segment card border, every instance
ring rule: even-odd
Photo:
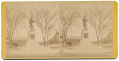
[[[2,34],[2,38],[1,36],[2,40],[0,41],[2,41],[1,46],[2,44],[1,49],[1,57],[4,59],[77,59],[92,58],[117,58],[118,56],[118,17],[117,19],[118,13],[117,15],[118,11],[118,3],[115,1],[97,1],[100,2],[113,2],[113,57],[60,57],[60,50],[59,53],[59,57],[46,57],[32,58],[6,58],[5,56],[6,52],[5,54],[6,48],[5,50],[6,44],[6,20],[5,22],[6,18],[5,19],[6,15],[6,10],[5,6],[6,8],[5,3],[7,2],[2,2],[1,5],[1,17],[2,23],[1,21],[2,25],[1,23]],[[59,7],[60,7],[60,2],[68,2],[66,1],[47,1],[50,2],[59,2]],[[88,2],[86,1],[67,1],[70,2]],[[59,16],[59,26],[60,24],[60,18],[61,17]],[[40,2],[38,1],[29,1],[32,2]],[[46,1],[39,1],[42,2],[48,2]],[[90,1],[93,2],[98,2],[96,1]],[[26,2],[24,1],[19,1],[22,2]],[[60,45],[59,46],[59,51],[60,49]],[[59,8],[59,12],[60,11],[60,8]],[[59,34],[60,36],[60,31]],[[12,0],[11,2],[13,2]],[[59,14],[60,15],[60,12],[59,13]],[[60,30],[60,26],[59,27]],[[58,42],[60,43],[60,41]]]

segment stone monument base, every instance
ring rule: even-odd
[[[85,47],[86,46],[87,47],[92,46],[92,42],[91,41],[87,39],[84,39],[80,41],[79,46],[81,47]]]
[[[24,50],[40,50],[49,49],[49,47],[40,47],[38,42],[34,40],[30,40],[26,43],[25,47],[21,48]]]
[[[78,49],[88,49],[86,50],[94,49],[98,49],[103,47],[97,46],[93,46],[91,41],[87,39],[83,39],[83,41],[82,39],[78,45],[73,48]]]
[[[27,40],[26,47],[32,48],[36,47],[35,48],[39,47],[39,43],[34,40],[29,40],[28,42]]]
[[[93,46],[91,41],[89,39],[89,35],[88,30],[83,30],[81,35],[81,39],[78,45],[73,48],[78,49],[86,49],[84,50],[97,49],[102,48],[104,47],[97,46]]]
[[[92,46],[92,43],[89,39],[89,35],[88,30],[83,30],[81,34],[81,39],[78,46],[83,47],[87,47]]]
[[[26,43],[25,47],[22,48],[22,50],[38,50],[49,49],[49,47],[40,47],[39,43],[35,40],[35,32],[33,31],[29,31],[28,36],[28,41]]]

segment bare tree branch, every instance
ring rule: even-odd
[[[111,21],[113,20],[108,18],[112,18],[112,10],[111,9],[107,11],[106,10],[105,8],[96,7],[96,6],[92,8],[88,8],[87,12],[86,10],[87,17],[90,23],[94,28],[96,33],[96,36],[98,41],[98,43],[102,35],[102,33],[109,25],[109,24],[113,23]],[[99,45],[99,43],[97,44]]]
[[[35,23],[37,24],[40,29],[42,33],[42,35],[44,42],[44,46],[45,48],[45,43],[48,39],[50,31],[57,25],[58,21],[58,16],[57,18],[58,14],[57,15],[58,11],[54,12],[52,12],[52,11],[48,9],[46,9],[36,10],[35,8],[34,12],[35,10],[34,14],[35,13],[33,18],[35,19]]]

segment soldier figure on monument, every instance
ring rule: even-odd
[[[34,31],[33,25],[34,21],[31,16],[31,20],[30,18],[29,22],[31,30],[32,31]]]
[[[84,16],[83,21],[82,19],[83,23],[84,30],[87,30],[87,26],[86,22],[87,22],[86,16]]]

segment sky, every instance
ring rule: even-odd
[[[59,2],[19,2],[15,3],[6,3],[6,7],[19,6],[17,7],[23,8],[24,13],[26,13],[26,15],[27,15],[25,19],[22,20],[26,23],[22,25],[24,26],[22,27],[18,27],[18,30],[15,30],[14,35],[13,37],[16,38],[26,38],[28,37],[28,33],[30,29],[29,24],[30,15],[29,12],[33,11],[33,10],[38,8],[39,9],[44,9],[42,8],[49,9],[53,12],[58,11],[59,11]],[[97,7],[100,6],[98,7],[103,7],[107,9],[108,12],[109,9],[113,9],[113,3],[111,2],[60,2],[60,5],[63,6],[68,5],[72,7],[76,7],[78,11],[79,10],[81,12],[81,16],[78,18],[77,19],[77,20],[82,21],[84,14],[84,10],[86,10],[88,8],[93,8],[91,7],[96,5]],[[83,26],[81,21],[80,27],[82,28],[76,27],[72,27],[73,30],[70,30],[69,28],[68,35],[68,36],[77,37],[81,37],[81,33],[83,29]],[[43,40],[42,35],[40,34],[42,34],[40,29],[36,24],[35,22],[33,25],[34,27],[36,38],[35,40],[39,42],[42,42]],[[95,41],[96,39],[96,37],[94,29],[88,21],[87,23],[89,35],[89,39],[92,41]],[[50,40],[55,33],[55,30],[53,31],[52,31],[50,36],[49,38]],[[107,32],[104,34],[104,38],[109,32],[110,31],[105,31]],[[56,28],[58,31],[59,26],[57,26]],[[57,16],[59,16],[58,14]]]
[[[107,11],[111,9],[113,9],[113,2],[62,2],[59,4],[63,6],[68,5],[74,7],[76,7],[79,12],[82,12],[80,14],[82,15],[76,20],[80,21],[80,27],[82,28],[73,27],[72,30],[69,30],[68,35],[69,36],[76,37],[78,37],[76,36],[81,37],[81,33],[83,29],[82,19],[83,19],[85,11],[84,13],[84,10],[87,10],[87,8],[93,8],[93,6],[102,7],[102,8],[106,8],[106,12]],[[92,26],[89,22],[88,20],[87,25],[87,26],[89,34],[89,40],[94,41],[96,41],[97,40],[94,28]],[[106,31],[102,38],[105,38],[106,36],[109,32],[110,31]],[[113,25],[109,26],[112,27],[112,26]],[[112,24],[112,23],[111,22],[111,24]]]

